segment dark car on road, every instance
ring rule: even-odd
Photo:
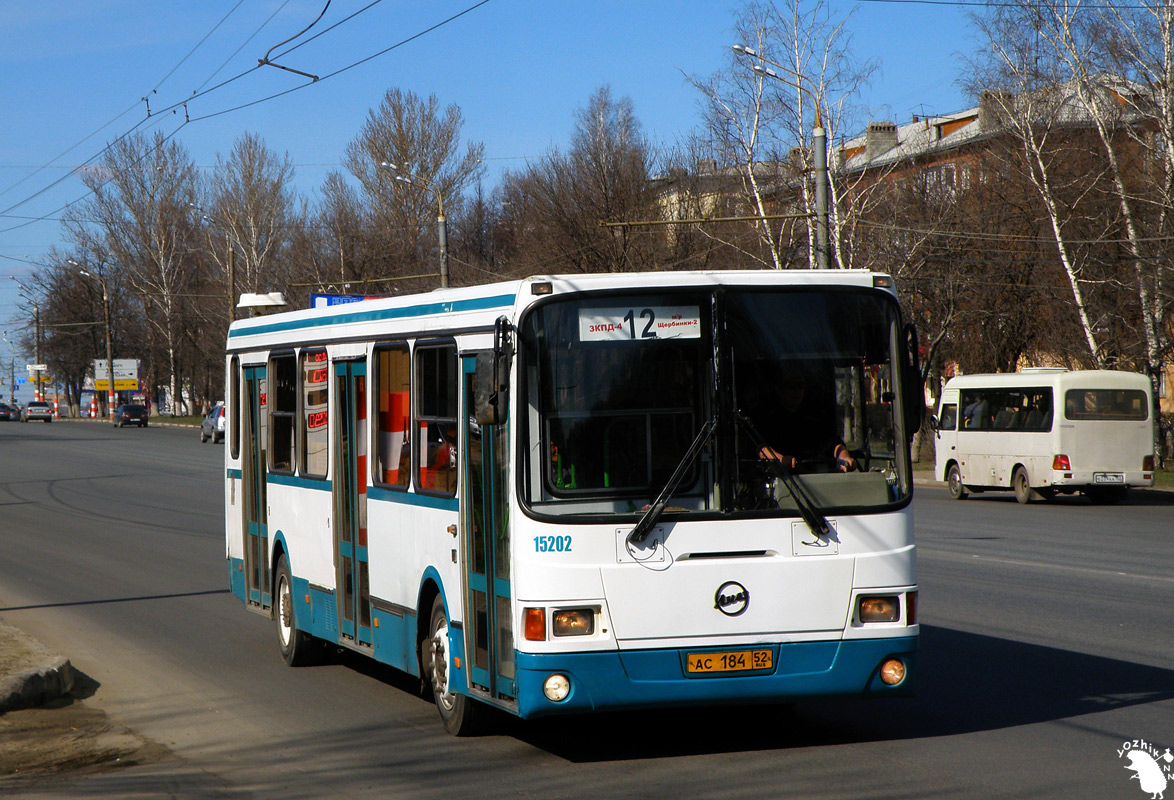
[[[0,402],[0,420],[9,421],[14,421],[19,420],[21,415],[19,410]]]
[[[27,405],[25,410],[24,421],[34,420],[38,419],[48,423],[53,421],[54,415],[53,405],[45,401],[30,401]]]
[[[145,405],[133,404],[124,404],[117,407],[113,421],[114,427],[123,427],[127,425],[137,425],[140,427],[147,427],[148,423],[148,413]]]
[[[224,414],[224,403],[218,402],[204,418],[201,424],[201,442],[206,442],[210,439],[215,443],[222,442],[224,437],[224,427],[225,423]]]

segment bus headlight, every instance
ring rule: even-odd
[[[545,681],[543,685],[543,691],[548,700],[556,703],[565,700],[570,691],[570,682],[568,677],[564,675],[555,673],[549,676]]]
[[[900,617],[900,608],[897,596],[870,596],[858,598],[858,620],[863,623],[897,622]]]
[[[552,620],[552,629],[555,636],[569,636],[590,635],[594,633],[594,611],[590,609],[555,610]]]
[[[884,661],[880,668],[880,678],[883,683],[889,686],[896,686],[902,683],[906,677],[907,669],[905,664],[900,658],[889,658]]]

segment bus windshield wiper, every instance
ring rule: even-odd
[[[830,537],[830,525],[820,509],[818,503],[811,495],[806,483],[786,465],[776,458],[769,458],[779,465],[779,472],[801,516],[812,532],[819,537]],[[747,416],[738,411],[735,419],[747,429],[760,452],[766,444],[765,440]]]
[[[666,505],[694,460],[708,441],[716,426],[716,417],[711,417],[701,428],[680,461],[666,484],[653,502],[649,506],[627,538],[632,542],[640,544],[645,540],[663,513]]]
[[[826,518],[821,511],[818,504],[812,496],[805,482],[784,465],[779,471],[802,517],[812,532],[818,537],[830,537],[830,526]]]

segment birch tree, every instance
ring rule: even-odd
[[[741,46],[732,53],[727,67],[708,79],[689,78],[702,95],[703,137],[724,163],[736,166],[749,206],[760,219],[755,223],[771,267],[782,268],[792,247],[806,249],[808,265],[816,265],[816,237],[813,130],[819,123],[831,143],[860,122],[861,112],[855,100],[877,67],[874,63],[859,63],[853,58],[846,30],[847,17],[836,20],[824,0],[789,0],[783,5],[755,1],[743,6],[734,26]],[[830,240],[836,263],[851,267],[854,221],[871,192],[852,190],[830,162]],[[778,196],[795,192],[797,219],[766,220]]]

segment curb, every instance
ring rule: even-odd
[[[0,714],[10,711],[41,706],[66,695],[72,691],[75,680],[75,672],[69,660],[52,652],[19,630],[0,621]]]

